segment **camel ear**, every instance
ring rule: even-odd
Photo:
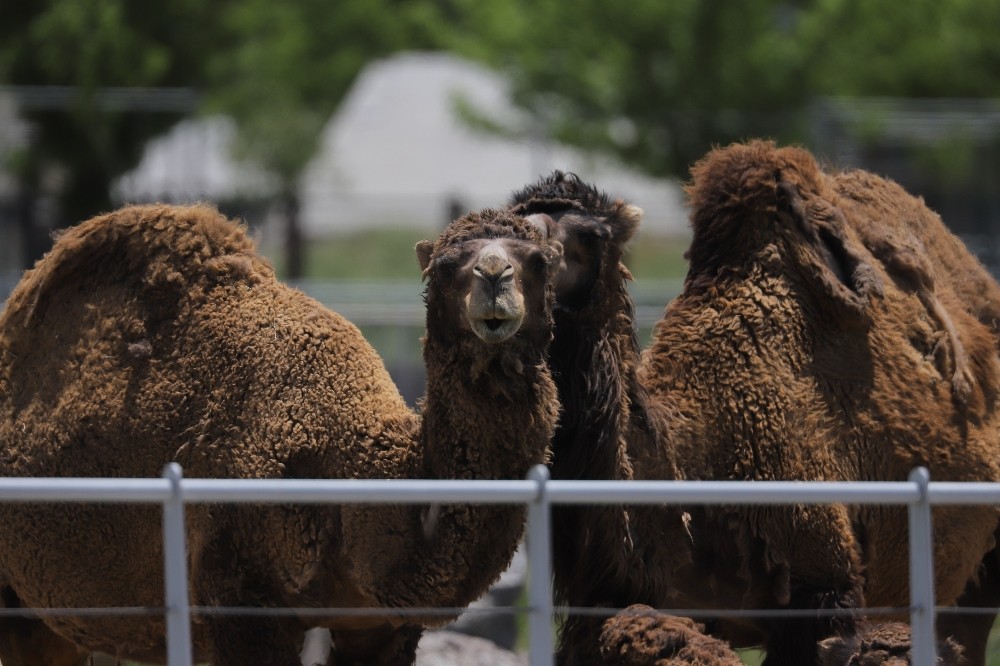
[[[415,249],[418,262],[422,272],[422,278],[426,278],[427,275],[433,248],[433,242],[428,240],[421,240],[416,244]]]
[[[644,210],[633,204],[626,204],[624,201],[620,200],[615,203],[619,206],[618,214],[613,216],[609,221],[613,236],[617,244],[623,245],[631,239],[639,228],[644,214]]]
[[[558,230],[555,220],[549,215],[545,213],[535,213],[525,216],[524,219],[537,229],[546,240],[557,236]]]
[[[847,664],[850,659],[857,649],[858,639],[853,636],[849,637],[835,636],[824,640],[818,643],[817,648],[817,663],[823,666],[832,666],[835,664]]]
[[[855,247],[848,235],[846,220],[840,210],[824,201],[819,201],[807,207],[804,203],[796,185],[783,180],[778,184],[778,215],[800,231],[815,260],[810,267],[818,283],[827,294],[846,308],[848,312],[858,316],[865,316],[870,299],[881,297],[883,293],[882,282],[864,251]]]

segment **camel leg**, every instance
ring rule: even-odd
[[[965,648],[964,653],[967,666],[985,666],[988,641],[997,613],[960,615],[956,614],[943,614],[938,617],[937,632],[939,638],[951,637]],[[970,608],[974,607],[997,608],[1000,604],[1000,546],[989,552],[984,559],[978,582],[970,580],[956,606]]]
[[[70,641],[56,633],[40,619],[25,617],[10,617],[0,620],[0,662],[5,666],[82,666],[90,654],[83,651]],[[0,608],[15,609],[24,607],[21,600],[12,588],[4,587],[0,592]]]
[[[421,627],[408,625],[397,628],[384,626],[377,629],[358,631],[333,631],[333,648],[328,666],[409,666],[415,662],[417,645],[423,631]]]
[[[590,664],[602,664],[603,660],[600,653],[600,636],[605,617],[578,616],[567,617],[560,628],[559,639],[555,662],[559,666],[586,666]]]
[[[231,617],[215,619],[213,629],[213,666],[245,666],[249,664],[266,664],[270,666],[301,666],[299,651],[302,641],[303,631],[293,631],[288,622],[279,618],[257,617]]]
[[[41,620],[26,618],[8,618],[0,622],[0,662],[5,666],[84,666],[90,654],[81,650],[73,643],[54,632]]]
[[[856,631],[854,618],[815,617],[781,618],[769,621],[766,633],[769,638],[764,646],[766,653],[762,666],[806,666],[817,663],[817,645],[821,640],[837,635],[850,635]],[[781,610],[825,610],[852,607],[850,601],[831,589],[824,589],[807,585],[795,585],[793,580],[790,603]]]

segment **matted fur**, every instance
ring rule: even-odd
[[[627,290],[631,276],[621,260],[626,245],[639,226],[641,211],[619,199],[613,199],[572,174],[557,171],[512,195],[510,203],[513,211],[526,215],[546,212],[569,238],[563,240],[567,255],[577,254],[577,261],[586,266],[577,285],[557,298],[554,316],[556,327],[548,361],[558,389],[562,412],[552,443],[553,457],[550,467],[553,479],[631,479],[632,469],[626,450],[625,433],[645,429],[645,408],[633,408],[631,402],[642,397],[634,384],[639,345],[634,323],[634,307]],[[630,604],[629,572],[624,558],[615,556],[618,549],[630,548],[629,527],[620,507],[555,507],[552,512],[554,593],[557,601],[571,607],[592,605],[596,602],[613,606]],[[600,631],[600,618],[569,614],[560,627],[560,662],[581,663],[598,657],[596,639]],[[567,645],[582,646],[579,653],[567,654]]]
[[[860,627],[858,635],[850,637],[835,637],[822,641],[819,646],[819,657],[818,661],[820,666],[909,666],[911,662],[911,634],[909,625],[899,622],[891,622],[883,624],[867,623]],[[937,641],[935,664],[939,666],[964,666],[968,663],[964,656],[962,646],[949,637]]]
[[[742,660],[725,642],[704,634],[704,626],[689,619],[662,614],[647,606],[633,605],[604,621],[599,638],[601,656],[606,666],[742,666]]]

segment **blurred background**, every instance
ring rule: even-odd
[[[248,224],[282,276],[357,323],[380,353],[411,405],[424,390],[419,340],[423,327],[422,288],[412,246],[467,210],[503,205],[510,193],[558,167],[644,208],[646,220],[628,255],[643,337],[683,281],[688,230],[681,187],[690,165],[713,146],[759,136],[804,145],[833,167],[862,167],[893,178],[926,200],[996,273],[1000,265],[1000,0],[912,0],[894,3],[859,0],[632,0],[487,0],[2,0],[0,7],[0,301],[50,245],[53,232],[126,203],[209,201]]]
[[[281,274],[361,326],[412,403],[423,386],[418,340],[423,326],[420,282],[412,245],[466,210],[503,205],[510,192],[559,167],[645,208],[645,223],[629,255],[643,326],[658,316],[683,279],[687,224],[680,188],[690,164],[714,145],[759,136],[805,145],[832,166],[869,168],[922,195],[992,268],[1000,265],[1000,38],[1000,0],[912,0],[904,4],[841,0],[684,0],[631,2],[530,0],[183,0],[136,2],[121,0],[3,0],[0,28],[0,299],[50,244],[53,231],[131,201],[209,201],[249,224]]]

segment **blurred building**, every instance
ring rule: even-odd
[[[511,192],[556,168],[577,173],[615,195],[625,197],[646,209],[645,231],[682,234],[687,227],[680,189],[674,181],[656,179],[538,137],[521,139],[500,137],[475,130],[461,118],[459,106],[470,107],[515,123],[521,122],[510,104],[503,79],[487,68],[444,53],[407,53],[374,63],[364,70],[322,135],[320,151],[303,176],[301,214],[306,233],[315,236],[383,225],[436,229],[458,212],[503,204]],[[117,182],[116,195],[122,201],[165,200],[208,200],[249,204],[252,193],[270,192],[266,178],[257,169],[236,165],[228,156],[234,130],[226,119],[210,118],[182,122],[166,136],[151,143],[138,167]]]
[[[0,305],[20,276],[22,262],[21,258],[22,236],[22,218],[20,207],[26,203],[7,162],[28,145],[29,126],[19,118],[14,101],[10,96],[0,93]]]

